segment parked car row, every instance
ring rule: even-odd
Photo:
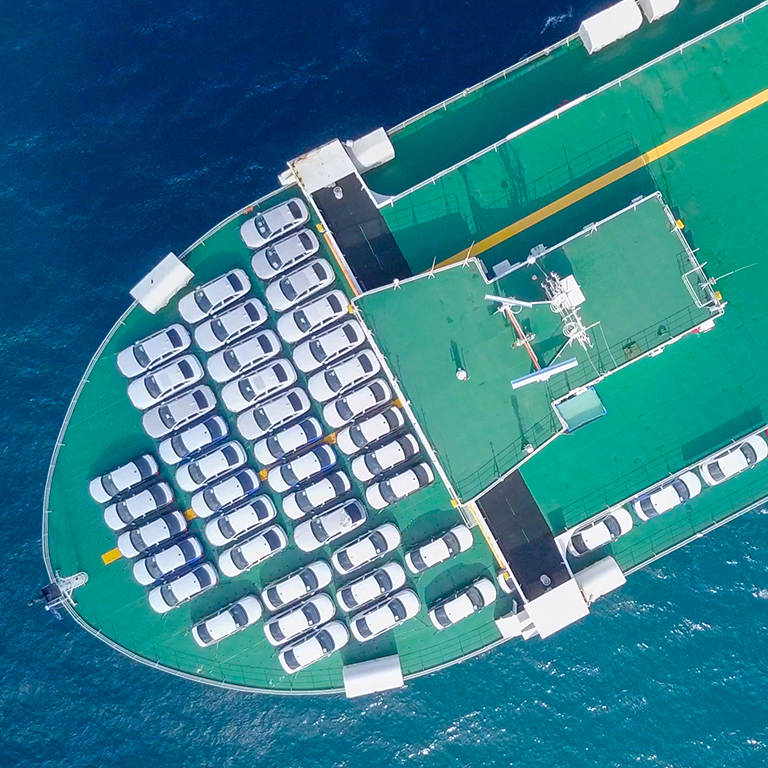
[[[157,613],[165,613],[215,585],[219,579],[218,572],[210,563],[204,562],[204,550],[198,539],[188,534],[187,520],[181,512],[170,508],[174,501],[173,491],[168,483],[155,481],[159,471],[158,463],[151,454],[145,454],[89,482],[89,494],[99,503],[105,504],[104,519],[109,528],[118,534],[117,549],[123,557],[134,561],[132,567],[133,576],[139,584],[151,588],[148,596],[150,605]]]
[[[707,486],[713,487],[722,483],[768,458],[768,444],[762,435],[755,434],[700,462],[695,471],[687,470],[630,499],[629,505],[635,516],[643,523],[679,507],[699,495],[703,488],[702,479]],[[633,529],[634,521],[631,513],[623,507],[615,507],[598,518],[576,529],[568,541],[568,550],[574,556],[581,556],[613,542]]]

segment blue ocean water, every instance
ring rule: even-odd
[[[50,452],[69,400],[92,353],[128,301],[128,290],[165,252],[182,249],[230,212],[273,188],[286,160],[332,137],[352,137],[401,120],[571,32],[597,4],[594,0],[406,2],[360,0],[266,3],[138,0],[122,3],[29,0],[4,4],[0,40],[0,257],[3,269],[0,284],[0,419],[3,503],[0,514],[2,628],[0,632],[0,766],[301,766],[525,766],[531,768],[757,766],[768,765],[768,518],[756,512],[634,576],[622,591],[595,604],[592,617],[545,642],[514,643],[387,695],[351,702],[338,698],[293,699],[229,693],[162,674],[123,658],[66,620],[58,622],[27,603],[46,579],[39,548],[42,493]]]

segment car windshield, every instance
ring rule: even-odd
[[[245,627],[248,623],[248,617],[246,612],[240,604],[234,604],[229,611],[235,623],[239,627]]]
[[[151,363],[151,359],[145,350],[142,344],[136,344],[133,348],[134,356],[139,365],[143,368],[147,368]]]
[[[307,621],[310,626],[317,624],[320,620],[321,616],[319,611],[315,604],[309,603],[303,606],[302,611]]]
[[[173,607],[179,604],[179,600],[178,599],[169,585],[164,585],[160,588],[161,590],[161,594],[164,601],[169,607]]]
[[[215,490],[211,488],[208,488],[203,491],[203,499],[207,507],[212,510],[218,510],[221,506],[215,494]]]
[[[188,470],[191,478],[198,486],[206,482],[207,478],[205,474],[201,470],[197,463],[191,463]]]
[[[391,601],[389,605],[391,611],[396,621],[400,622],[406,618],[407,614],[405,610],[404,606],[400,600],[396,598]]]
[[[392,586],[392,582],[390,578],[386,572],[382,571],[378,571],[374,577],[382,593],[387,592]]]
[[[251,387],[250,380],[246,379],[242,380],[238,383],[238,388],[242,396],[245,400],[249,402],[253,400],[256,396],[252,386]]]
[[[342,419],[346,421],[351,420],[354,414],[351,408],[350,408],[346,399],[342,399],[337,402],[336,408],[338,412]]]
[[[139,552],[144,551],[147,547],[147,546],[143,539],[139,530],[137,529],[129,532],[129,539],[134,549]]]
[[[384,470],[376,457],[374,452],[370,454],[367,454],[364,458],[365,465],[371,473],[374,476],[379,474]]]
[[[259,235],[264,238],[268,237],[271,231],[266,221],[260,213],[259,215],[255,216],[253,221]]]
[[[617,520],[611,515],[609,515],[604,518],[605,525],[609,532],[612,539],[618,538],[621,534],[620,526]]]
[[[176,421],[172,413],[171,409],[167,406],[160,406],[158,410],[158,414],[160,419],[166,428],[171,429],[175,425]]]
[[[222,319],[214,319],[211,324],[211,328],[212,332],[218,341],[224,342],[227,340],[228,336],[227,330],[221,320]]]
[[[157,399],[162,395],[162,391],[156,380],[154,376],[150,376],[145,379],[145,386],[148,392],[153,399]]]
[[[213,306],[203,289],[200,289],[195,292],[194,296],[195,302],[201,311],[206,314],[210,312]]]
[[[309,349],[312,356],[317,362],[322,362],[327,356],[325,351],[321,343],[316,340],[314,340],[309,343]]]
[[[320,519],[316,518],[310,522],[310,528],[313,534],[317,541],[322,542],[326,541],[330,536],[327,531],[323,525]]]
[[[167,331],[167,338],[169,342],[173,348],[177,348],[182,346],[182,340],[181,336],[176,329],[171,329]]]
[[[186,456],[188,452],[186,447],[183,441],[182,436],[178,435],[171,438],[171,447],[177,457],[182,458]]]
[[[756,463],[757,459],[757,455],[753,447],[749,443],[745,443],[740,446],[740,449],[746,460],[748,465],[750,466]]]
[[[453,532],[450,531],[443,536],[443,540],[448,550],[450,556],[454,556],[460,552],[460,546],[458,540]]]
[[[345,571],[349,571],[353,569],[354,565],[348,554],[347,550],[342,550],[337,553],[337,558],[339,563]]]
[[[263,408],[258,409],[254,410],[253,415],[254,420],[261,430],[264,431],[268,430],[272,425],[270,420],[266,414]]]
[[[294,313],[294,319],[297,326],[304,334],[310,329],[311,325],[309,320],[306,315],[303,311],[298,311]]]
[[[273,247],[270,247],[265,250],[265,257],[268,263],[274,270],[278,270],[282,265],[282,263],[277,252]]]
[[[232,550],[232,555],[231,553],[232,560],[236,567],[240,570],[246,570],[250,565],[246,558],[244,557],[240,548],[239,547]]]
[[[337,392],[341,389],[342,385],[335,370],[329,370],[325,372],[325,378],[326,382],[330,388],[333,392]]]
[[[442,627],[446,627],[450,625],[451,621],[447,614],[444,606],[438,606],[434,611],[434,615],[437,621]]]
[[[658,513],[655,508],[649,496],[640,499],[640,505],[641,509],[646,516],[647,517],[654,517],[658,515]]]
[[[271,436],[267,438],[266,445],[267,449],[269,453],[273,458],[277,459],[281,458],[284,453],[277,437],[275,436]]]
[[[398,495],[393,491],[390,482],[382,482],[379,486],[380,491],[382,496],[387,503],[392,503],[398,500]]]
[[[290,279],[286,278],[280,282],[280,287],[282,292],[287,300],[291,302],[295,300],[298,294],[294,286],[291,282]]]
[[[686,483],[679,479],[675,479],[671,484],[677,493],[680,499],[681,503],[687,502],[690,497],[690,492]]]
[[[319,585],[319,583],[316,576],[312,570],[306,568],[301,574],[301,579],[305,587],[308,592],[316,589]]]
[[[235,529],[233,528],[228,519],[225,517],[218,520],[218,527],[223,537],[227,539],[231,539],[235,537],[236,533]]]
[[[349,434],[350,438],[354,445],[360,448],[365,446],[367,442],[362,430],[359,425],[355,425],[351,427]]]
[[[126,502],[122,501],[116,504],[116,512],[119,518],[123,523],[127,524],[132,522],[133,518]]]
[[[206,623],[202,623],[197,626],[197,633],[200,638],[204,643],[209,644],[212,642],[213,638],[208,629]]]
[[[287,485],[294,486],[298,484],[299,480],[295,473],[290,465],[285,465],[280,469],[280,473]]]
[[[102,485],[107,494],[111,497],[116,496],[120,491],[112,479],[111,474],[107,474],[102,477]]]
[[[472,605],[474,610],[477,611],[484,607],[484,600],[480,591],[474,585],[467,590],[466,594],[470,601]]]
[[[387,547],[386,540],[382,534],[378,531],[374,531],[370,536],[370,541],[374,548],[377,553],[381,553],[386,551]]]
[[[708,467],[710,473],[713,479],[717,481],[722,481],[726,479],[726,475],[722,470],[717,462],[712,462]]]
[[[147,571],[152,578],[156,580],[160,579],[164,575],[163,572],[157,564],[155,557],[150,557],[146,559],[145,563]]]
[[[325,654],[329,653],[334,650],[334,644],[331,635],[326,630],[322,630],[316,637],[317,640],[322,649]]]
[[[420,550],[417,550],[412,552],[410,556],[412,561],[414,565],[418,571],[425,570],[427,567]]]
[[[236,373],[240,370],[240,364],[236,355],[234,351],[229,349],[224,352],[223,356],[223,360],[226,366],[231,372]]]
[[[285,662],[286,666],[293,670],[297,669],[299,667],[299,663],[297,659],[293,650],[288,650],[284,652],[283,658]]]

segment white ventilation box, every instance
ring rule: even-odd
[[[679,4],[679,0],[637,0],[638,4],[649,22],[653,22],[670,13],[676,9]]]
[[[590,55],[632,33],[642,25],[643,16],[635,0],[620,0],[622,1],[585,20],[580,26],[578,32],[585,47]]]
[[[597,599],[622,586],[626,583],[626,578],[614,558],[608,556],[576,573],[575,578],[588,604],[592,604]]]
[[[167,304],[173,296],[189,283],[194,273],[184,265],[175,254],[170,253],[146,276],[130,291],[131,296],[147,311],[154,314]]]
[[[346,697],[351,698],[403,687],[404,680],[398,654],[344,666],[342,671]]]
[[[395,156],[395,150],[384,128],[379,128],[357,140],[345,142],[349,154],[358,171],[362,173],[392,160]]]

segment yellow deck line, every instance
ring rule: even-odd
[[[438,265],[442,267],[464,260],[471,252],[472,257],[482,253],[600,190],[638,170],[656,161],[768,102],[768,88],[648,151],[521,219],[456,254]]]

